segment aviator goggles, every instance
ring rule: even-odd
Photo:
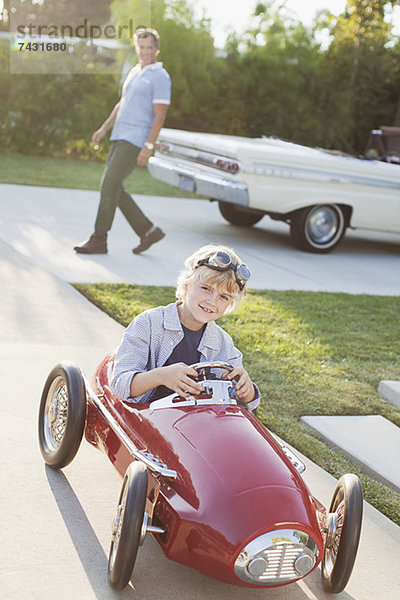
[[[206,266],[214,270],[221,271],[226,271],[231,268],[234,271],[236,280],[240,290],[242,291],[246,283],[250,277],[250,272],[248,268],[245,264],[236,265],[229,254],[222,251],[218,251],[213,255],[199,261],[195,268],[202,266]]]

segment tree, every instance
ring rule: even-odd
[[[312,28],[306,28],[286,10],[284,2],[270,1],[256,6],[252,28],[241,38],[231,39],[227,47],[228,57],[222,70],[223,81],[229,100],[224,107],[222,123],[227,132],[254,136],[275,135],[309,145],[319,145],[355,153],[363,152],[370,129],[393,121],[398,97],[400,63],[398,59],[399,44],[391,46],[391,26],[383,19],[388,9],[399,2],[369,2],[352,0],[348,5],[345,13],[338,18],[324,10]],[[328,50],[324,50],[316,40],[316,32],[322,28],[328,28],[334,40]]]
[[[9,73],[10,57],[10,48],[7,40],[0,40],[0,146],[15,151],[46,154],[64,154],[71,140],[89,139],[92,132],[99,124],[111,107],[118,89],[115,77],[109,76],[90,76],[50,74],[25,76]],[[91,0],[83,6],[79,0],[5,0],[5,10],[7,14],[12,13],[16,18],[15,24],[67,24],[73,26],[80,25],[85,17],[93,24],[102,24],[109,16],[110,0]]]
[[[326,94],[326,74],[324,66],[323,54],[311,31],[285,11],[284,7],[274,2],[257,5],[255,13],[254,26],[243,36],[244,52],[240,53],[234,48],[227,61],[234,62],[237,81],[235,94],[243,98],[242,107],[241,132],[251,136],[274,135],[307,144],[318,145],[334,145],[336,132],[330,118],[330,112],[337,112],[336,99]]]
[[[320,14],[312,28],[306,28],[289,13],[283,0],[257,4],[251,29],[243,35],[231,35],[225,49],[226,57],[216,56],[208,19],[196,19],[187,0],[115,0],[111,3],[104,0],[93,0],[87,4],[92,19],[100,19],[98,9],[102,7],[104,23],[154,27],[161,33],[161,58],[172,77],[172,103],[167,116],[166,127],[250,136],[275,135],[309,145],[316,145],[354,152],[363,152],[370,129],[393,122],[399,105],[400,73],[400,41],[393,38],[390,25],[384,17],[400,0],[384,1],[349,0],[345,12],[337,18],[326,11]],[[7,40],[0,40],[0,71],[4,71],[0,85],[0,144],[21,151],[52,153],[83,144],[117,100],[119,74],[114,77],[86,76],[8,76],[9,52]],[[34,10],[36,22],[45,6],[60,18],[83,20],[79,0],[11,0],[26,11]],[[329,30],[333,41],[327,50],[318,43],[316,33],[320,27]],[[132,29],[127,27],[123,33],[127,45],[132,42]],[[137,62],[132,48],[129,67]]]
[[[385,20],[385,14],[395,6],[400,4],[400,0],[348,0],[345,12],[336,19],[332,19],[330,29],[333,39],[327,54],[327,66],[332,75],[331,88],[343,96],[349,117],[349,126],[347,130],[347,149],[363,150],[368,132],[381,124],[390,123],[394,120],[398,94],[394,92],[394,87],[399,84],[398,51],[393,50],[392,25]]]

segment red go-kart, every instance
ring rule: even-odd
[[[362,488],[356,475],[346,474],[339,480],[328,511],[310,493],[300,474],[305,467],[286,447],[282,446],[248,409],[236,400],[231,382],[216,376],[233,367],[225,363],[199,363],[193,366],[198,372],[204,390],[199,395],[184,399],[174,394],[148,404],[132,404],[122,402],[111,393],[109,382],[115,356],[110,354],[100,363],[91,385],[80,370],[71,363],[61,363],[51,371],[44,386],[39,413],[39,440],[45,463],[56,469],[63,468],[74,458],[84,433],[88,442],[105,452],[123,478],[113,529],[109,558],[109,582],[114,589],[123,589],[131,578],[138,550],[149,531],[168,558],[196,569],[207,576],[236,585],[258,588],[285,585],[301,579],[321,564],[322,581],[326,590],[336,594],[343,590],[351,574],[358,546],[362,519]]]

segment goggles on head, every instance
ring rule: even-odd
[[[195,267],[196,269],[200,266],[206,266],[214,270],[221,271],[226,271],[231,268],[234,271],[236,280],[240,290],[242,291],[250,277],[250,272],[248,268],[245,264],[236,265],[229,254],[223,251],[218,251],[213,255],[199,261]]]

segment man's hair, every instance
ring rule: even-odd
[[[237,254],[230,248],[220,245],[209,244],[200,248],[185,260],[184,267],[178,276],[176,291],[176,296],[179,300],[184,301],[187,293],[186,286],[198,281],[221,288],[233,296],[226,312],[232,311],[239,300],[243,299],[246,295],[246,285],[240,290],[235,276],[235,272],[230,268],[223,271],[214,270],[205,265],[197,266],[199,262],[212,256],[217,252],[226,252],[231,258],[233,263],[239,266],[243,262]]]
[[[136,45],[139,39],[141,39],[149,37],[149,36],[153,38],[155,45],[157,49],[160,47],[160,38],[159,34],[155,29],[147,28],[140,28],[135,31],[134,38],[134,44]]]

